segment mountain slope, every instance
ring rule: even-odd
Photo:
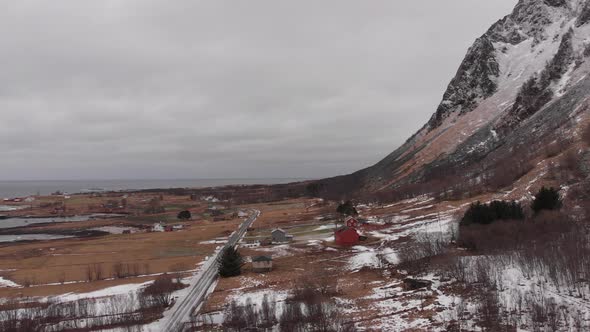
[[[401,192],[407,193],[453,191],[469,191],[474,187],[494,186],[498,189],[512,182],[508,180],[498,181],[506,172],[515,174],[513,180],[530,168],[525,163],[542,155],[547,145],[556,142],[570,143],[577,138],[577,134],[588,116],[588,102],[590,82],[590,0],[520,0],[512,13],[497,22],[472,45],[444,94],[443,99],[427,124],[399,148],[375,165],[353,174],[322,180],[327,195],[337,199],[344,195],[394,195]]]

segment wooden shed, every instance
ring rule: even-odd
[[[272,257],[268,256],[254,256],[253,258],[252,256],[252,261],[253,271],[257,273],[270,272],[272,269]]]

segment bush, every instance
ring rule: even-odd
[[[157,278],[154,282],[145,288],[142,292],[142,296],[145,298],[149,298],[150,301],[156,305],[164,308],[169,307],[172,303],[172,292],[173,292],[184,287],[181,282],[175,282],[171,276],[167,274],[163,274]]]
[[[219,269],[219,275],[224,278],[229,277],[237,276],[241,274],[241,268],[243,265],[243,259],[236,248],[230,247],[225,250],[222,255],[220,260]]]
[[[551,188],[547,188],[543,186],[535,196],[535,198],[531,206],[532,210],[537,214],[542,210],[558,210],[561,208],[562,204],[561,198],[558,190],[552,187]]]
[[[547,211],[536,215],[531,221],[513,222],[498,222],[487,225],[473,224],[466,227],[461,227],[457,244],[462,247],[483,252],[497,252],[531,248],[530,243],[549,243],[554,239],[565,233],[570,232],[575,225],[573,221],[565,215],[558,211]]]
[[[191,212],[187,210],[185,210],[180,212],[179,212],[177,216],[177,219],[186,220],[188,220],[192,218]]]
[[[524,219],[524,213],[520,204],[514,201],[510,202],[502,201],[494,201],[489,204],[483,204],[479,201],[472,204],[466,212],[461,221],[461,225],[478,224],[489,224],[497,220],[520,220]]]

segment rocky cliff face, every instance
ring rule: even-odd
[[[586,104],[590,93],[582,88],[590,85],[590,0],[520,0],[512,13],[497,22],[473,44],[444,94],[440,104],[427,124],[398,149],[374,166],[347,176],[323,180],[326,187],[363,193],[398,191],[412,185],[454,176],[457,181],[481,181],[495,172],[494,168],[507,158],[514,158],[514,151],[521,149],[533,150],[548,139],[552,141],[573,138],[588,115]],[[558,131],[562,136],[573,135],[572,137],[556,137]],[[526,152],[529,158],[535,153]],[[550,124],[540,123],[550,119]]]

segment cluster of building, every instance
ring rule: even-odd
[[[288,234],[286,231],[280,228],[276,228],[271,231],[271,237],[261,241],[261,245],[280,244],[289,243],[293,241],[293,235]],[[252,267],[254,272],[259,273],[269,272],[272,270],[273,264],[272,256],[268,255],[263,255],[259,256],[252,256]]]
[[[160,223],[154,223],[150,229],[149,230],[149,231],[154,232],[171,232],[183,229],[185,227],[182,225],[167,225],[162,222],[158,222]]]
[[[22,197],[8,198],[4,198],[3,201],[6,202],[16,203],[25,202],[30,203],[35,201],[35,197],[30,196],[28,197]]]

